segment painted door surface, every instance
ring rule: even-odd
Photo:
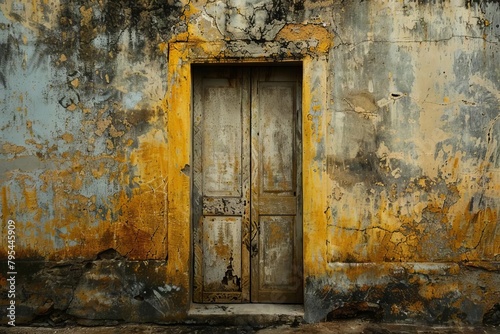
[[[234,303],[248,302],[301,303],[303,298],[302,287],[302,244],[300,150],[301,146],[300,105],[300,67],[193,67],[193,188],[194,283],[193,296],[195,302]]]

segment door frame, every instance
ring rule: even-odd
[[[308,277],[323,275],[328,271],[326,248],[327,232],[327,200],[330,180],[327,174],[328,136],[327,126],[331,119],[331,113],[328,113],[328,85],[326,73],[328,73],[328,48],[321,43],[316,47],[305,48],[303,52],[298,54],[293,50],[288,53],[290,56],[277,62],[275,54],[270,53],[282,44],[271,42],[255,45],[235,42],[237,46],[228,45],[232,42],[171,42],[165,50],[168,54],[168,72],[167,93],[164,101],[165,115],[167,127],[168,155],[167,205],[168,215],[167,251],[168,255],[167,276],[186,293],[185,304],[188,310],[192,304],[193,254],[191,207],[191,196],[192,112],[192,91],[191,64],[243,64],[266,65],[273,63],[302,64],[302,187],[303,277],[304,309],[306,315],[309,308],[307,299]],[[296,40],[292,42],[308,46],[308,41]],[[315,307],[311,303],[311,311]]]

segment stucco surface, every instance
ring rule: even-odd
[[[0,173],[2,232],[0,256],[7,259],[7,220],[16,221],[16,259],[18,263],[19,321],[30,322],[35,318],[63,322],[72,317],[91,319],[123,319],[127,321],[181,321],[186,318],[190,303],[192,266],[190,214],[191,168],[191,63],[270,63],[295,61],[303,64],[303,176],[305,320],[318,322],[334,311],[365,300],[378,305],[385,320],[415,319],[430,322],[479,324],[499,305],[500,219],[500,4],[496,1],[342,1],[284,0],[262,1],[184,1],[0,0]],[[5,263],[2,259],[2,297],[7,288]]]

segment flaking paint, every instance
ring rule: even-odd
[[[49,264],[53,261],[93,261],[100,252],[113,248],[128,261],[154,261],[158,280],[176,288],[163,304],[152,304],[150,320],[184,320],[189,307],[191,279],[190,174],[185,167],[191,165],[191,63],[213,63],[299,61],[303,64],[303,187],[305,314],[307,321],[319,321],[341,301],[365,298],[381,301],[387,319],[415,318],[431,322],[463,321],[476,324],[499,297],[496,290],[500,255],[499,192],[499,115],[500,94],[498,65],[499,49],[496,2],[455,1],[443,2],[392,1],[381,3],[326,1],[286,1],[269,3],[219,2],[129,2],[92,1],[76,2],[6,0],[0,4],[0,33],[3,52],[0,62],[2,140],[1,147],[2,228],[8,218],[17,221],[17,259],[35,259]],[[88,310],[89,295],[101,296],[105,269],[88,269],[71,284],[76,297],[67,314],[78,317],[98,318]],[[405,293],[388,278],[400,279],[416,293]],[[140,304],[136,299],[118,312],[133,314]],[[431,317],[440,306],[456,316]],[[28,311],[40,306],[40,299],[29,299]],[[411,299],[399,302],[387,296],[393,295]],[[6,255],[6,239],[2,238],[2,257]],[[111,304],[138,296],[124,295]],[[139,274],[132,280],[148,281]],[[65,310],[70,306],[63,302],[58,307]],[[178,313],[171,310],[173,303],[179,307]],[[121,316],[107,313],[109,320]]]

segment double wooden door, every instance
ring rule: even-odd
[[[301,173],[301,68],[292,66],[266,67],[201,66],[193,68],[193,157],[192,210],[194,244],[194,275],[193,302],[234,303],[254,302],[283,303],[301,303],[303,299],[302,264]]]

